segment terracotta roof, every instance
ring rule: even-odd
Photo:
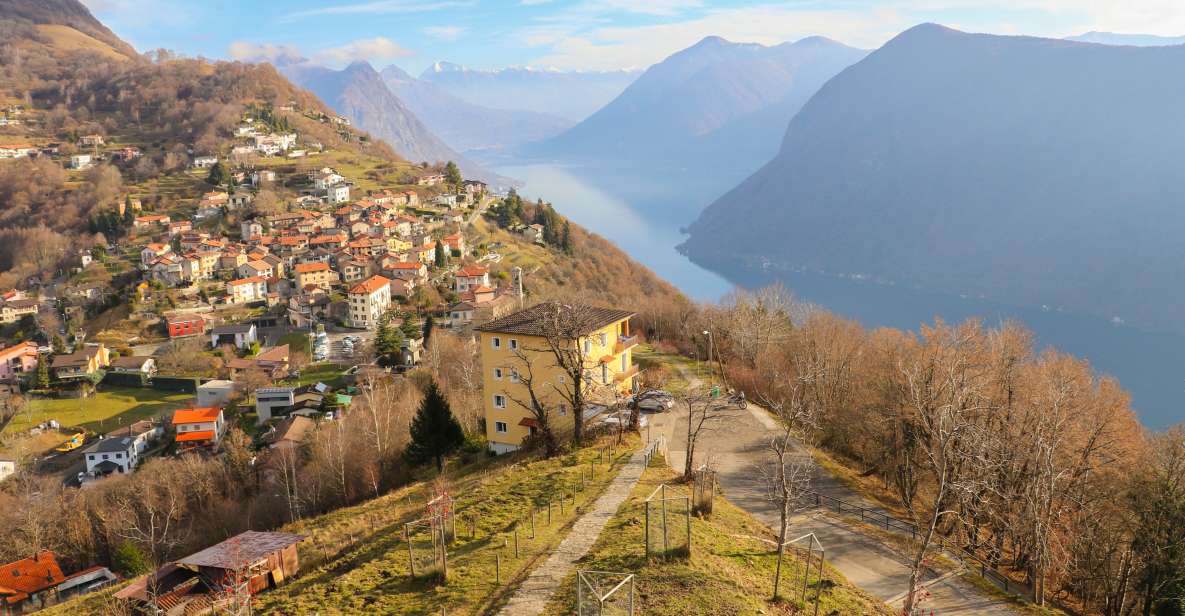
[[[315,262],[311,263],[302,263],[295,266],[295,273],[309,273],[319,271],[328,271],[329,267],[327,263],[323,262]]]
[[[277,346],[260,352],[254,359],[258,361],[270,361],[274,362],[279,361],[287,361],[290,354],[289,345],[285,344],[286,345]]]
[[[179,409],[175,411],[173,418],[173,424],[194,423],[200,423],[216,421],[221,411],[218,407],[203,407],[201,408],[195,408]]]
[[[518,424],[519,426],[530,427],[538,427],[538,422],[535,418],[527,417],[523,417]]]
[[[588,334],[608,325],[631,317],[636,313],[632,311],[590,306],[576,306],[553,301],[541,303],[490,322],[477,328],[478,331],[544,336],[552,332],[561,335],[572,337]]]
[[[482,276],[488,273],[488,269],[478,265],[468,265],[463,267],[457,271],[457,276],[474,277]]]
[[[231,286],[238,286],[260,282],[264,282],[266,278],[259,276],[250,277],[236,280],[234,280],[228,283]]]
[[[423,263],[417,261],[415,262],[406,262],[399,261],[387,264],[386,268],[398,270],[403,269],[414,270],[418,270],[425,267]]]
[[[382,276],[374,275],[349,289],[349,294],[370,294],[380,289],[384,286],[389,285],[390,281],[386,278]]]
[[[57,585],[66,579],[57,563],[54,552],[44,551],[30,558],[20,560],[0,566],[0,595],[6,595],[6,601],[11,604],[19,603],[25,600],[29,595]]]
[[[209,441],[214,439],[214,431],[195,431],[191,432],[179,433],[176,437],[175,442],[188,442]]]

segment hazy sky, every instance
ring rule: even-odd
[[[436,60],[445,60],[483,69],[515,65],[549,66],[566,69],[608,69],[646,67],[708,35],[769,44],[820,34],[855,46],[874,48],[906,28],[927,21],[971,31],[1060,37],[1092,30],[1165,35],[1185,35],[1185,0],[787,0],[780,2],[682,0],[148,0],[83,0],[102,21],[142,51],[162,47],[185,54],[219,58],[253,58],[295,54],[339,67],[355,59],[368,59],[380,67],[393,62],[416,74]]]

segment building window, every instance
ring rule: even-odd
[[[607,346],[607,334],[605,333],[600,333],[599,336],[600,341],[600,345],[603,347]]]
[[[503,372],[501,368],[494,368],[494,378],[497,380],[501,380],[503,375]]]
[[[512,369],[511,370],[510,378],[511,382],[518,383],[519,381],[519,375],[517,371],[518,370]]]
[[[584,354],[587,355],[591,354],[592,350],[592,342],[589,338],[584,341]]]
[[[493,399],[495,408],[502,409],[506,408],[506,398],[502,395],[496,394]]]
[[[495,421],[495,432],[504,434],[508,432],[508,423],[500,421]]]
[[[607,364],[602,364],[601,369],[601,377],[604,384],[608,384],[609,380],[609,373],[608,369]]]
[[[558,411],[560,416],[566,416],[567,414],[567,407],[565,403],[560,403],[558,406]]]
[[[627,350],[621,357],[621,372],[625,373],[628,369],[629,359],[629,353]]]
[[[501,347],[501,341],[500,337],[493,337],[492,340],[492,347],[495,349],[500,349]]]
[[[511,350],[517,350],[518,348],[518,343],[517,339],[509,339],[509,346]]]

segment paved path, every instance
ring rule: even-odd
[[[645,468],[645,453],[644,448],[633,455],[603,494],[596,500],[591,509],[576,521],[568,535],[546,561],[535,569],[515,592],[505,607],[499,612],[500,616],[532,616],[542,613],[549,600],[567,576],[572,573],[576,561],[584,556],[592,547],[606,524],[615,514],[637,483]]]
[[[735,416],[723,422],[701,439],[697,452],[697,464],[707,460],[717,468],[722,489],[730,500],[773,529],[780,523],[776,506],[765,499],[765,485],[757,467],[767,455],[766,449],[772,432],[777,431],[777,423],[766,411],[750,403],[746,412],[738,409]],[[791,524],[791,536],[813,532],[825,548],[827,560],[851,582],[878,598],[898,607],[908,587],[909,573],[908,560],[871,535],[847,521],[822,510],[814,509],[796,517]],[[923,603],[928,615],[932,609],[935,616],[962,615],[1014,616],[1020,614],[1006,602],[988,596],[956,576],[942,578],[931,575],[928,580],[931,597]],[[671,466],[681,473],[685,456],[686,428],[686,408],[679,404],[670,412],[651,416],[653,436],[664,435],[667,439]],[[812,490],[848,502],[874,507],[820,467],[816,467],[812,480]]]

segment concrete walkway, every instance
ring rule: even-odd
[[[621,504],[626,500],[642,475],[646,464],[645,449],[635,452],[602,495],[595,501],[592,507],[576,521],[568,535],[546,561],[537,567],[515,592],[505,607],[498,613],[502,616],[532,616],[542,613],[549,600],[567,576],[573,572],[575,563],[590,550],[606,524],[616,513]]]
[[[746,411],[741,410],[703,437],[698,447],[696,465],[708,461],[717,469],[721,488],[729,500],[774,529],[780,523],[776,506],[766,499],[766,487],[758,467],[767,459],[769,439],[778,429],[777,422],[764,410],[751,403]],[[791,534],[795,536],[813,532],[825,548],[827,561],[854,584],[897,608],[910,580],[908,560],[874,536],[843,518],[816,508],[794,518],[791,523]],[[1016,616],[1020,613],[1007,602],[990,597],[957,576],[931,576],[925,582],[930,596],[921,604],[927,614],[956,615]],[[681,473],[685,455],[686,427],[686,409],[678,404],[671,412],[650,415],[652,434],[666,436],[672,467]],[[816,467],[811,487],[822,494],[872,508],[871,504],[821,468]]]

